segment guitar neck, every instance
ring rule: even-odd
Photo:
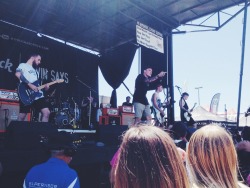
[[[195,103],[191,110],[191,111],[195,108],[196,104],[197,103]]]
[[[52,82],[45,84],[44,84],[38,87],[38,90],[44,89],[45,87],[45,85],[51,86],[52,85],[58,82],[56,81],[58,80]]]

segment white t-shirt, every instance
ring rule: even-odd
[[[38,80],[39,76],[38,72],[34,69],[32,65],[26,63],[23,63],[19,64],[19,65],[16,70],[21,71],[22,75],[31,83],[32,83]],[[44,97],[43,92],[41,90],[39,91],[42,95],[40,97],[36,97],[35,100],[39,99],[40,98]],[[21,79],[20,82],[22,82]]]
[[[152,100],[152,105],[156,111],[156,112],[160,112],[159,111],[154,105],[154,95],[156,98],[156,102],[158,106],[159,107],[161,103],[161,100],[158,92],[156,92],[152,95],[151,102]]]
[[[21,71],[22,75],[31,83],[32,83],[38,80],[38,74],[34,68],[32,68],[34,67],[26,63],[21,63],[17,68],[17,70]]]

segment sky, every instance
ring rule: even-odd
[[[218,31],[200,32],[195,32],[183,34],[177,34],[173,35],[173,55],[174,77],[174,85],[178,85],[182,88],[182,92],[188,92],[189,96],[188,103],[190,107],[196,102],[198,105],[198,91],[195,87],[203,87],[199,90],[200,96],[200,105],[206,109],[208,109],[212,98],[216,93],[220,93],[220,99],[218,113],[224,113],[225,105],[229,114],[233,111],[237,112],[240,74],[242,42],[243,22],[243,12],[242,12]],[[248,7],[248,12],[246,34],[245,55],[243,77],[242,84],[241,105],[240,112],[243,113],[250,107],[250,97],[248,97],[250,82],[250,11]],[[133,94],[134,92],[134,82],[138,74],[138,63],[137,52],[136,54],[129,74],[124,82],[128,87]],[[111,96],[112,89],[106,82],[100,72],[99,77],[99,94],[105,96]],[[126,96],[131,95],[122,84],[117,90],[118,106],[124,102]],[[175,86],[174,91],[174,97],[177,102],[180,97],[179,92]],[[225,11],[228,13],[233,13],[242,7],[235,7]],[[175,116],[179,116],[179,110],[178,103],[175,104]],[[185,26],[178,29],[182,30],[190,30],[190,27]],[[153,91],[149,91],[147,96],[150,101]],[[207,24],[215,23],[213,17]],[[222,19],[228,17],[225,13],[222,17]],[[153,72],[153,75],[158,74]]]

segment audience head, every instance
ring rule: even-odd
[[[191,183],[198,187],[225,188],[238,187],[237,172],[238,168],[237,157],[236,151],[231,137],[225,129],[216,125],[208,125],[199,129],[191,136],[188,147],[187,154],[187,167],[188,173]]]
[[[169,135],[159,128],[152,126],[136,126],[129,129],[124,136],[123,141],[120,148],[120,153],[118,157],[118,162],[115,169],[114,187],[119,188],[121,187],[126,188],[169,188],[175,187],[176,188],[183,188],[188,187],[188,181],[184,165],[182,160],[173,141]]]
[[[57,158],[64,160],[65,162],[69,164],[71,161],[76,151],[76,148],[73,143],[73,139],[71,135],[69,133],[65,132],[57,132],[59,133],[50,136],[48,140],[48,147],[51,153],[51,156]]]

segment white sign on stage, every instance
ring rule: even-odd
[[[136,33],[137,43],[139,43],[139,44],[157,51],[161,53],[164,53],[164,45],[163,38],[162,34],[155,30],[139,22],[137,22],[136,29]]]

